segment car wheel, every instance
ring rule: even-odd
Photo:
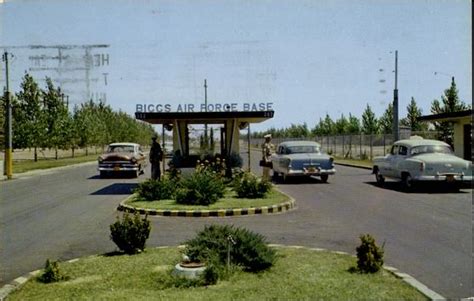
[[[328,175],[321,175],[320,178],[322,183],[327,183],[328,181]]]
[[[405,191],[411,191],[413,188],[413,181],[411,175],[407,173],[404,173],[402,177],[402,184]]]
[[[384,176],[380,174],[379,170],[377,169],[375,172],[375,176],[377,184],[382,185],[384,184],[385,180]]]

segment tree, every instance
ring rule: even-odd
[[[412,132],[427,130],[427,126],[423,123],[417,120],[421,115],[422,117],[422,110],[418,107],[414,98],[412,97],[410,102],[408,106],[407,107],[407,116],[400,121],[401,125],[406,126],[410,128]]]
[[[431,111],[432,114],[436,114],[449,113],[461,111],[470,109],[470,106],[465,104],[459,100],[458,93],[455,82],[454,77],[452,79],[450,88],[446,89],[441,97],[442,101],[441,103],[436,99],[432,102]],[[433,122],[436,131],[438,131],[438,139],[443,140],[452,146],[453,140],[453,125],[448,122]]]
[[[334,130],[336,134],[343,134],[347,133],[348,125],[348,121],[345,117],[344,114],[341,114],[341,117],[337,120],[336,121],[334,126]]]
[[[349,115],[347,129],[347,133],[352,134],[359,134],[360,132],[360,122],[358,118],[350,114]]]
[[[43,116],[41,101],[41,91],[32,76],[26,73],[21,84],[21,91],[16,94],[17,102],[13,111],[14,129],[13,143],[15,148],[34,148],[34,161],[37,162],[37,148],[41,146],[46,137],[46,128],[45,119]]]
[[[55,152],[55,158],[58,159],[58,148],[65,149],[70,146],[70,137],[69,133],[71,130],[71,125],[69,113],[66,105],[63,99],[64,96],[61,92],[60,88],[55,88],[51,79],[47,77],[46,80],[46,90],[42,91],[43,99],[43,114],[44,122],[46,125],[46,136],[42,146],[50,148],[54,146]]]
[[[393,105],[390,101],[387,108],[382,116],[379,120],[379,123],[382,133],[388,134],[393,132]]]
[[[374,113],[368,103],[367,106],[362,116],[362,132],[365,134],[376,134],[378,130],[378,123]]]

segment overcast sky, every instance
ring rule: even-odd
[[[229,1],[63,1],[3,1],[0,0],[0,46],[13,54],[10,66],[11,91],[18,91],[22,75],[28,70],[43,85],[44,76],[48,76],[64,86],[72,104],[84,101],[84,91],[94,92],[97,98],[104,97],[113,108],[133,114],[138,103],[155,104],[193,104],[197,106],[204,101],[203,80],[208,79],[208,103],[250,103],[271,102],[275,111],[275,118],[254,128],[259,130],[272,126],[279,127],[306,121],[311,128],[327,113],[334,119],[350,113],[359,118],[368,103],[379,117],[393,98],[395,53],[398,49],[400,117],[404,117],[410,98],[414,97],[425,114],[429,114],[430,105],[450,84],[450,77],[455,76],[461,101],[472,103],[471,5],[469,0],[399,0]],[[58,48],[35,48],[30,45],[53,46],[76,46],[59,54]],[[93,59],[88,69],[82,59],[87,50]],[[0,85],[5,83],[4,66],[1,67]],[[106,45],[102,47],[79,48],[83,45]]]

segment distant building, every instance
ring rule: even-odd
[[[473,110],[466,110],[464,111],[455,112],[449,113],[444,113],[433,115],[422,116],[418,118],[419,121],[436,122],[452,122],[454,129],[453,143],[455,155],[462,158],[473,161],[472,142],[472,130],[473,114]]]

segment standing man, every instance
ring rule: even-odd
[[[264,135],[265,141],[262,146],[263,175],[261,179],[269,181],[270,179],[270,171],[272,162],[271,157],[274,151],[274,146],[271,142],[271,134]]]
[[[162,161],[163,153],[160,145],[157,141],[157,137],[155,134],[152,138],[152,143],[149,156],[149,160],[151,164],[151,178],[154,180],[159,180],[161,175],[160,165],[160,161]]]

